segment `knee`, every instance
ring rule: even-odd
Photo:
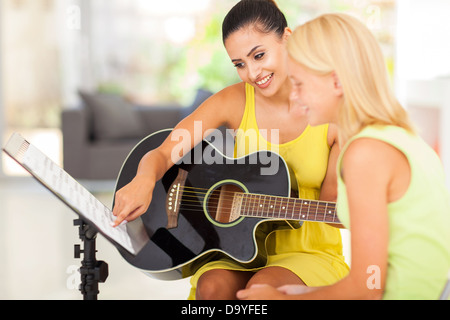
[[[198,281],[196,291],[196,300],[213,300],[220,299],[224,292],[224,288],[226,288],[226,284],[223,279],[224,278],[221,274],[220,270],[210,270],[201,276]]]
[[[236,292],[241,289],[245,288],[246,283],[253,273],[249,272],[225,270],[223,269],[214,269],[206,272],[200,277],[197,283],[196,294],[196,299],[201,300],[231,300],[236,299]]]
[[[216,298],[218,291],[218,286],[216,282],[214,281],[205,281],[201,278],[200,278],[197,284],[196,293],[196,300],[211,300],[216,299]]]
[[[246,286],[246,289],[248,289],[253,285],[263,285],[261,284],[273,285],[273,277],[264,273],[257,272],[250,280],[249,280]]]

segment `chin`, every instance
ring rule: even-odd
[[[310,115],[312,114],[309,114],[308,117],[308,122],[310,126],[317,126],[322,125],[328,123],[325,119],[319,119],[316,117]]]

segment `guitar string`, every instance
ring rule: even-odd
[[[248,201],[243,204],[241,215],[260,217],[265,216],[269,217],[290,218],[300,220],[304,219],[306,216],[309,220],[322,221],[336,220],[337,216],[335,210],[326,210],[323,208],[315,208],[308,210],[299,205],[295,205],[291,202],[287,203],[278,204],[271,206],[260,206],[260,203],[255,201]],[[190,200],[182,199],[180,203],[180,208],[189,209],[189,210],[203,212],[204,210],[204,200]],[[230,212],[232,211],[232,202],[228,200],[229,201],[222,201],[220,205],[221,209]],[[209,211],[214,212],[214,209],[220,206],[218,204],[209,206]]]
[[[285,215],[303,215],[305,214],[296,210],[300,208],[288,208],[289,210],[282,209],[285,212],[277,212],[276,209],[280,209],[280,207],[269,207],[271,208],[264,207],[247,205],[245,210],[258,211],[262,211],[261,214],[278,215],[282,214]],[[183,200],[180,204],[180,208],[182,206],[184,207],[199,208],[198,211],[203,211],[204,205],[200,202],[192,201],[188,202]],[[309,212],[309,215],[320,215],[335,216],[335,214],[327,211],[314,211]],[[233,208],[224,206],[219,206],[223,209],[231,210]],[[291,210],[295,210],[292,212],[288,212]]]
[[[245,193],[245,194],[259,196],[267,196],[272,198],[287,199],[291,199],[300,200],[317,202],[326,203],[329,205],[333,205],[336,203],[332,202],[326,201],[313,200],[297,198],[285,197],[281,196],[258,194],[249,193]],[[201,190],[206,190],[205,194],[207,194],[208,193],[210,189],[206,188],[193,187],[185,186],[180,186],[180,189],[184,189]],[[226,191],[221,191],[221,192],[234,194],[237,191],[228,191],[224,190]]]
[[[259,198],[265,197],[267,201],[267,197],[275,199],[271,201],[292,201],[296,202],[303,201],[303,204],[309,204],[307,205],[315,204],[321,207],[325,207],[332,210],[334,206],[335,208],[336,203],[325,201],[306,199],[287,197],[259,194],[246,193],[233,191],[216,191],[220,193],[217,198],[223,197],[222,199],[228,198],[233,200],[236,193],[240,193],[246,195],[246,199],[255,200],[251,197],[261,197]],[[208,193],[187,190],[186,192],[183,192],[183,196],[185,195],[190,196],[186,193],[195,194],[191,196],[196,198],[198,194],[206,196]],[[190,189],[195,190],[208,190],[210,189],[203,188],[189,187],[185,186],[178,189],[181,190]],[[210,198],[214,199],[214,192],[211,192]],[[228,193],[228,195],[223,195],[223,193]]]
[[[283,202],[277,203],[276,201],[270,205],[263,206],[258,199],[254,199],[250,198],[245,200],[245,205],[248,209],[260,211],[261,210],[268,210],[268,213],[271,209],[274,213],[278,209],[279,211],[286,210],[283,214],[293,215],[294,214],[305,214],[304,211],[308,211],[307,214],[325,215],[329,215],[336,216],[335,208],[331,206],[313,206],[303,208],[303,205],[307,202],[301,203],[297,203],[296,199],[289,198],[285,198]],[[201,192],[198,197],[198,194],[184,195],[182,196],[184,203],[190,202],[195,204],[190,205],[192,206],[198,205],[203,208],[202,202],[203,203],[205,198]],[[226,199],[221,199],[221,208],[231,210],[234,199],[229,197]],[[209,199],[219,201],[221,198],[220,194],[216,197],[211,196]],[[294,211],[289,213],[289,210]],[[200,197],[201,199],[199,202]]]
[[[276,214],[267,213],[255,214],[251,214],[247,213],[245,214],[241,214],[240,217],[270,218],[274,218],[282,220],[288,220],[311,221],[319,221],[333,223],[339,223],[339,219],[338,221],[336,216],[325,213],[317,213],[317,215],[314,213],[310,214],[315,218],[311,218],[308,214],[308,216],[304,216],[298,213],[290,214],[292,213]],[[194,209],[189,207],[193,205],[182,204],[180,207],[180,210],[186,210],[204,213],[203,206],[194,206]]]
[[[276,212],[277,208],[276,199],[275,201],[275,205],[271,207],[266,207],[259,205],[260,201],[253,199],[247,200],[245,204],[248,210],[256,211],[250,216],[260,216],[265,215],[265,216],[281,218],[282,215],[285,218],[289,217],[301,220],[300,217],[305,217],[303,212],[301,212],[303,204],[295,203],[299,200],[303,200],[303,199],[282,197],[270,196],[280,200],[279,211],[284,207],[285,212]],[[207,193],[188,191],[191,194],[187,195],[183,192],[180,208],[185,208],[190,207],[189,210],[203,212],[203,203]],[[306,214],[315,216],[315,220],[329,222],[327,219],[331,218],[336,219],[336,213],[331,206],[318,206],[307,212],[309,213]],[[227,210],[231,210],[231,206],[227,208],[223,202],[233,203],[232,202],[235,192],[228,192],[233,194],[231,199],[224,199],[222,202],[221,208]],[[208,189],[189,187],[183,187],[183,189],[187,189],[208,190]],[[214,199],[218,201],[220,199],[220,195],[217,197],[210,196],[210,199]],[[187,196],[197,200],[186,200]],[[259,196],[258,194],[254,194],[255,198]],[[202,198],[203,195],[203,200],[199,201],[198,198]],[[269,211],[264,212],[265,208]],[[284,200],[286,203],[280,203]],[[288,212],[289,209],[294,212]],[[300,213],[296,211],[300,209]],[[264,195],[260,196],[264,198]],[[329,203],[333,205],[335,203]],[[271,213],[270,210],[274,210]],[[292,206],[292,208],[288,207]],[[198,208],[200,209],[193,209]]]
[[[252,213],[241,214],[243,215],[254,216],[286,217],[299,217],[297,218],[308,216],[309,219],[313,216],[319,220],[324,220],[321,218],[337,218],[335,212],[331,213],[327,211],[321,210],[313,210],[308,213],[299,210],[299,207],[295,207],[283,209],[280,207],[261,207],[253,205],[247,205],[244,211],[251,211]],[[184,201],[180,204],[180,208],[189,209],[193,211],[197,211],[204,212],[204,206],[199,202],[192,201],[188,203]],[[219,206],[224,210],[232,210],[232,208],[225,205]]]
[[[277,207],[286,207],[291,206],[293,210],[303,209],[304,205],[310,205],[310,211],[323,210],[318,212],[319,213],[333,214],[335,210],[334,206],[326,205],[317,205],[318,202],[315,201],[311,202],[307,200],[292,198],[281,198],[281,201],[275,200],[275,202],[269,200],[269,204],[264,206],[273,209]],[[198,198],[202,198],[201,202],[203,203],[206,195],[202,193],[193,193],[189,194],[183,194],[182,198],[183,198],[185,202],[198,202]],[[217,201],[221,200],[221,204],[226,203],[230,204],[230,207],[225,207],[226,208],[230,209],[234,200],[234,196],[227,196],[219,195],[215,196],[211,195],[208,199]],[[261,202],[261,199],[254,199],[259,196],[257,194],[253,197],[247,197],[245,201],[245,205],[257,208],[262,206],[265,207],[260,203],[264,202],[264,198]],[[301,203],[297,200],[304,201]],[[306,206],[304,210],[308,209]],[[222,204],[221,207],[224,207]]]
[[[276,201],[279,199],[281,201],[289,200],[298,201],[302,201],[306,202],[317,203],[320,205],[325,205],[330,207],[332,206],[336,206],[334,202],[323,201],[319,200],[306,199],[287,197],[268,195],[261,194],[247,193],[232,191],[216,191],[221,193],[221,194],[225,193],[229,194],[224,197],[230,196],[228,197],[234,197],[235,192],[236,193],[240,193],[244,194],[248,196],[272,198]],[[185,189],[200,190],[209,190],[210,189],[200,188],[188,187],[184,186],[186,187],[182,187],[178,188],[181,190]],[[205,194],[205,195],[209,193],[208,192],[204,193],[205,192],[199,192],[187,190],[185,193]],[[214,192],[209,192],[210,194],[214,194]]]

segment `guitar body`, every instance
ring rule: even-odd
[[[283,159],[272,152],[258,152],[241,159],[227,158],[208,142],[204,140],[201,145],[196,147],[177,164],[170,169],[160,181],[156,183],[151,204],[147,211],[141,218],[150,240],[137,256],[133,256],[121,250],[121,254],[127,262],[156,278],[170,280],[189,276],[195,273],[198,268],[209,261],[227,257],[249,268],[263,265],[265,256],[264,239],[258,239],[255,232],[257,226],[270,220],[257,218],[240,218],[231,222],[218,222],[209,209],[222,188],[225,195],[230,188],[241,192],[288,197],[290,192],[289,172]],[[158,147],[172,131],[168,129],[152,134],[140,142],[130,154],[124,163],[117,181],[116,192],[131,181],[135,177],[140,160],[149,151]],[[168,211],[172,210],[172,201],[180,204],[175,219],[176,226],[168,227]],[[268,175],[260,174],[272,164],[277,161],[277,170]],[[180,178],[182,172],[182,184],[178,191],[175,181]],[[272,159],[270,163],[265,164],[268,158]],[[126,225],[132,227],[133,221]],[[213,157],[213,163],[209,160]]]

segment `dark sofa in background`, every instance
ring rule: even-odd
[[[99,180],[115,180],[126,157],[133,148],[141,139],[158,130],[172,128],[182,119],[194,110],[213,93],[205,90],[199,90],[191,106],[183,107],[179,105],[139,106],[131,104],[121,97],[113,94],[80,92],[82,102],[78,107],[68,108],[62,111],[63,155],[64,169],[76,179]]]

